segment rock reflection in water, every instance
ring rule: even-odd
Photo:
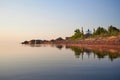
[[[101,50],[103,49],[100,50],[98,49],[99,50],[95,49],[90,48],[92,49],[80,47],[71,46],[63,45],[56,44],[58,45],[54,44],[49,45],[51,47],[55,47],[59,49],[60,50],[62,50],[62,48],[69,49],[73,51],[74,51],[75,57],[77,58],[81,58],[79,57],[84,58],[84,54],[88,55],[88,57],[93,54],[95,58],[96,55],[97,57],[97,58],[101,59],[107,57],[112,61],[117,58],[120,58],[120,52],[115,50],[106,50],[108,49],[104,50],[106,49]],[[44,47],[48,46],[48,44],[28,44],[28,46],[33,47]]]
[[[88,56],[88,58],[91,54],[95,54],[93,55],[98,57],[96,58],[102,59],[100,58],[104,58],[108,56],[108,58],[112,61],[117,58],[120,58],[120,53],[116,52],[111,52],[107,50],[105,51],[100,50],[102,51],[91,49],[89,49],[77,47],[70,46],[68,47],[67,45],[67,50],[68,48],[71,49],[73,51],[74,51],[76,58],[80,58],[80,57],[84,58],[84,54],[87,54]]]

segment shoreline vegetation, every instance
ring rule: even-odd
[[[34,40],[26,41],[22,42],[22,44],[55,44],[72,46],[79,47],[94,49],[115,49],[120,50],[120,29],[117,28],[111,25],[111,26],[108,27],[108,29],[102,28],[104,27],[99,27],[95,30],[94,28],[93,31],[93,32],[88,29],[86,32],[87,33],[84,33],[83,28],[83,26],[80,31],[80,29],[76,29],[74,32],[74,33],[71,37],[67,37],[64,39],[60,37],[56,39],[48,40],[42,40],[36,39],[38,40],[32,39]]]

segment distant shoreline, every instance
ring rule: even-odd
[[[25,41],[21,43],[24,44],[62,44],[74,46],[79,46],[83,47],[81,46],[87,47],[91,46],[91,47],[95,46],[93,47],[109,48],[119,48],[120,50],[120,29],[118,29],[115,27],[111,25],[111,26],[108,27],[108,29],[102,28],[104,27],[99,27],[95,30],[96,29],[93,29],[93,33],[90,33],[92,32],[88,29],[87,33],[84,33],[83,28],[82,26],[81,30],[79,29],[77,29],[73,32],[75,32],[74,35],[70,36],[72,37],[67,37],[64,39],[60,37],[56,39],[53,39],[49,41],[50,40],[41,40],[37,39],[39,40],[34,40],[34,39],[29,41]]]
[[[35,40],[25,41],[21,43],[24,44],[31,45],[34,44],[32,45],[37,44],[49,44],[47,45],[51,44],[52,46],[52,44],[57,45],[61,45],[72,46],[86,48],[91,49],[106,50],[111,50],[113,52],[116,50],[120,52],[120,36],[113,36],[109,37],[105,37],[93,38],[82,39],[74,40],[65,40],[60,38],[55,40],[47,41],[49,40]]]

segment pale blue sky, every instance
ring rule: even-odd
[[[116,27],[120,28],[120,0],[0,0],[0,38],[4,40],[7,39],[13,39],[18,41],[22,40],[33,39],[33,38],[38,39],[49,39],[56,38],[60,36],[64,38],[66,36],[71,36],[76,28],[80,28],[83,27],[85,32],[88,28],[91,29],[99,27],[97,26],[102,26],[107,28],[110,25],[116,26]]]

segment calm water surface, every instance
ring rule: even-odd
[[[72,47],[66,46],[68,47],[63,46],[47,45],[32,45],[28,46],[28,45],[15,44],[9,45],[11,44],[2,44],[4,45],[0,45],[0,80],[120,80],[120,54],[115,54],[107,52],[103,52],[93,51],[85,49],[81,49],[76,47]]]

